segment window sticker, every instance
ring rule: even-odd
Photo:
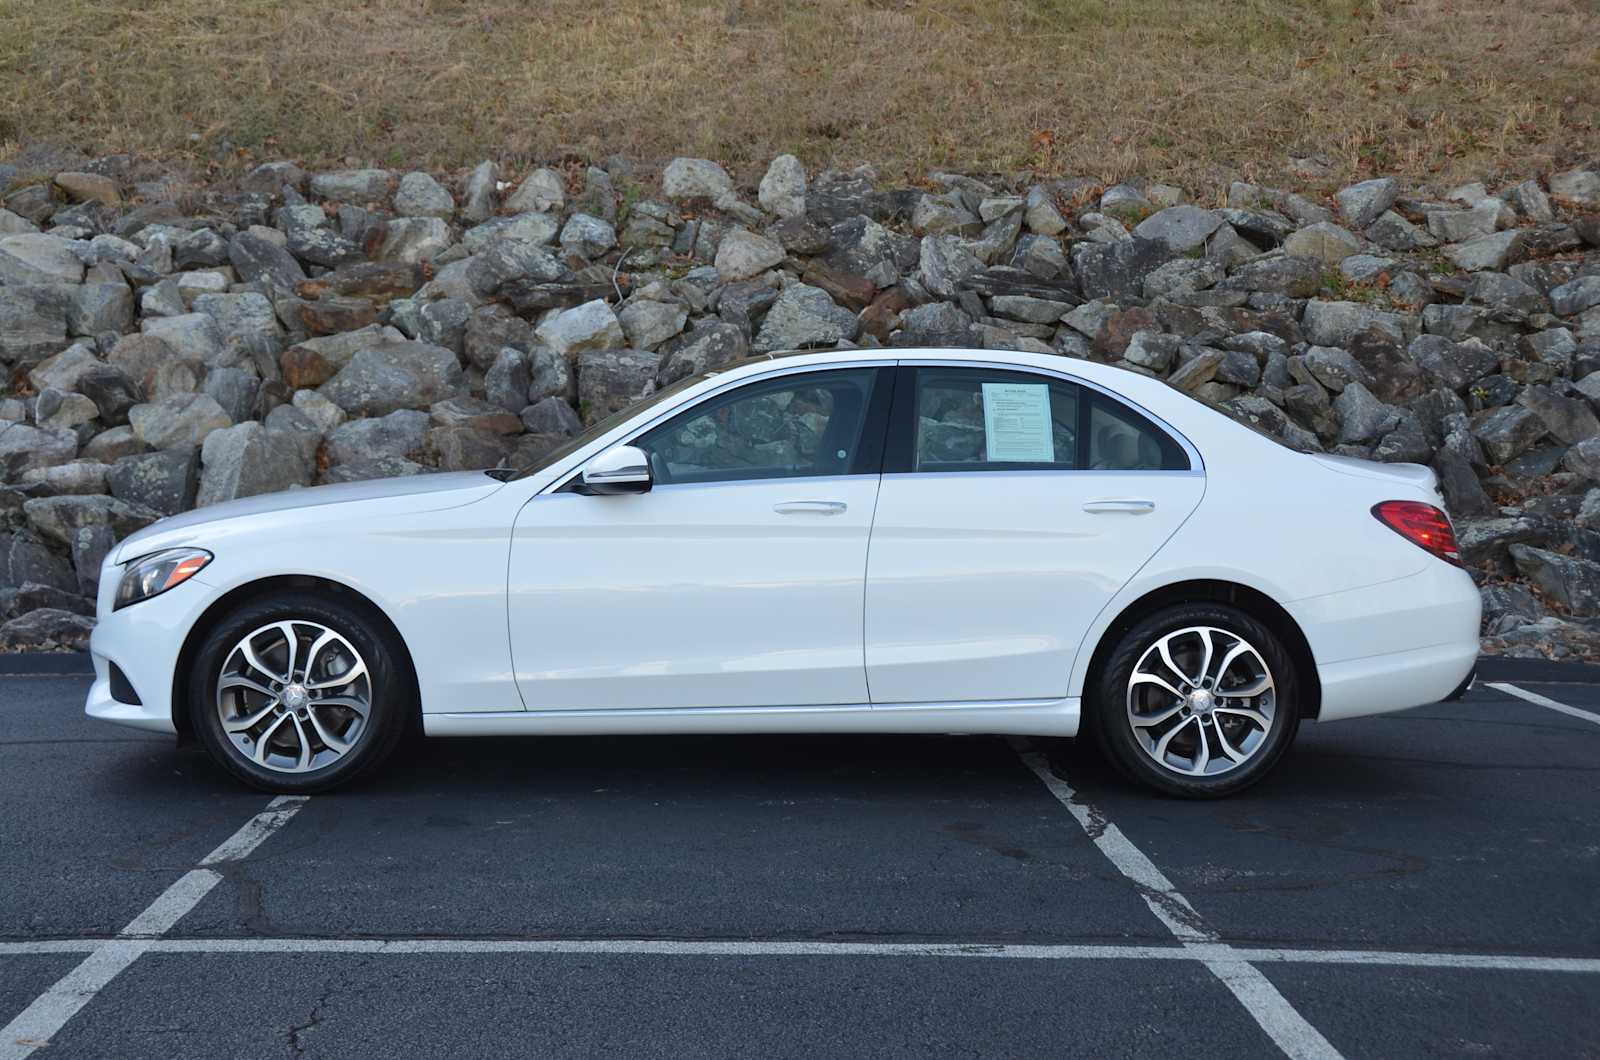
[[[982,391],[987,461],[997,463],[1054,463],[1055,459],[1051,426],[1049,388],[1047,384],[984,383]]]

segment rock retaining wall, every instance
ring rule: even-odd
[[[1505,184],[1428,191],[1377,178],[1326,195],[1234,182],[1202,206],[1169,185],[930,177],[914,186],[888,186],[869,168],[810,175],[786,155],[749,188],[706,159],[674,159],[656,179],[640,180],[622,162],[505,174],[491,161],[451,178],[378,169],[307,173],[289,162],[262,164],[232,183],[134,182],[119,158],[6,190],[0,215],[0,357],[11,384],[0,404],[0,648],[79,646],[90,626],[99,562],[118,538],[164,515],[247,495],[320,483],[532,461],[590,423],[681,377],[762,351],[841,345],[1024,349],[1110,362],[1182,388],[1302,448],[1429,464],[1438,472],[1469,564],[1483,587],[1488,651],[1585,658],[1600,650],[1600,165]]]

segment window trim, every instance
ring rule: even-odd
[[[1100,384],[1069,373],[1046,368],[980,360],[908,359],[897,363],[894,406],[890,418],[890,436],[884,452],[883,474],[1090,474],[1203,475],[1205,465],[1198,451],[1185,435],[1157,414]],[[916,471],[914,464],[915,433],[916,371],[925,368],[971,368],[1039,377],[1066,382],[1079,388],[1078,416],[1080,425],[1078,455],[1080,462],[1088,458],[1082,427],[1087,423],[1092,400],[1105,400],[1137,419],[1142,419],[1176,443],[1188,461],[1187,469],[1134,469],[1118,470],[1083,468],[993,468],[983,465],[961,470]]]

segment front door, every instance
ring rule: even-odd
[[[1184,448],[1151,420],[1114,398],[1061,378],[1005,369],[927,365],[902,371],[870,550],[866,591],[866,663],[874,704],[1049,699],[1066,697],[1076,650],[1096,615],[1183,523],[1201,499],[1205,479]]]
[[[891,368],[854,367],[768,375],[712,395],[630,441],[649,455],[655,484],[649,493],[592,497],[567,488],[535,497],[516,520],[509,571],[509,622],[518,687],[529,710],[585,710],[866,704],[862,604],[867,548],[877,495]]]

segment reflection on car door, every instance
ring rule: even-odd
[[[1059,698],[1066,695],[1076,650],[1093,618],[1193,512],[1203,493],[1204,477],[1181,444],[1139,412],[1108,396],[1059,377],[998,368],[928,365],[901,368],[868,561],[866,593],[866,664],[874,704]]]
[[[871,366],[778,373],[715,394],[630,440],[649,455],[655,483],[648,494],[593,497],[565,488],[539,496],[523,507],[515,524],[509,575],[509,619],[517,681],[528,710],[706,708],[867,703],[861,606],[868,541],[877,494],[892,369]]]

